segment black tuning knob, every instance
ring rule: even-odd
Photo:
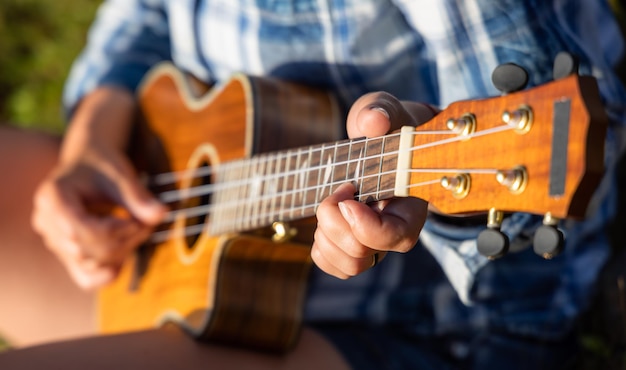
[[[558,80],[573,74],[577,74],[579,64],[578,59],[574,56],[566,52],[559,52],[555,58],[553,68],[553,79]]]
[[[525,87],[528,81],[528,75],[525,69],[518,65],[511,63],[507,63],[497,66],[492,74],[492,82],[495,87],[504,94],[506,94],[521,90]]]
[[[564,240],[563,233],[554,226],[544,225],[539,227],[535,233],[533,246],[535,253],[546,259],[550,259],[558,255],[563,250]]]
[[[477,240],[477,248],[480,254],[490,259],[495,259],[503,256],[508,252],[510,244],[508,237],[499,230],[503,219],[503,213],[492,208],[489,212],[487,228],[479,233]]]
[[[479,233],[477,240],[477,247],[480,254],[490,259],[495,259],[504,256],[508,252],[510,244],[508,237],[498,229],[494,228],[487,228]]]
[[[564,235],[557,227],[558,219],[552,217],[549,213],[544,216],[543,225],[538,228],[535,233],[533,246],[535,253],[546,259],[552,258],[558,255],[563,250],[564,244]]]

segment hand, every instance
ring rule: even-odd
[[[124,151],[126,137],[124,125],[129,124],[132,110],[132,98],[115,91],[108,91],[93,98],[87,98],[66,136],[59,163],[40,185],[35,194],[32,222],[34,228],[42,237],[47,246],[63,263],[75,282],[84,289],[95,288],[110,282],[117,276],[124,260],[135,248],[149,236],[153,226],[159,223],[165,213],[165,207],[155,200],[139,181]],[[122,216],[109,212],[112,207],[125,210]],[[117,122],[122,126],[114,127]]]
[[[342,185],[321,203],[317,211],[318,222],[311,254],[313,260],[319,268],[327,273],[342,279],[357,275],[372,267],[385,256],[387,252],[407,252],[414,246],[425,221],[428,206],[425,201],[415,198],[394,198],[369,204],[364,204],[354,200],[356,189],[352,184],[347,183]],[[349,138],[380,136],[403,126],[424,123],[435,115],[436,111],[428,105],[416,103],[403,103],[387,93],[372,93],[363,96],[355,102],[349,113],[347,121],[347,130]]]
[[[116,277],[123,262],[133,249],[148,237],[153,225],[157,224],[161,217],[163,207],[149,196],[147,191],[140,185],[135,175],[122,157],[109,154],[103,159],[101,153],[91,153],[84,160],[69,166],[62,166],[54,170],[42,183],[36,193],[33,217],[33,225],[36,231],[40,233],[46,244],[64,264],[75,282],[82,288],[89,289],[109,283]],[[109,207],[114,204],[123,206],[131,214],[126,217],[101,212],[97,206]]]

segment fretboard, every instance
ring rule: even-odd
[[[289,221],[314,216],[318,205],[340,185],[350,182],[358,189],[354,199],[364,202],[390,198],[394,195],[400,137],[397,133],[379,138],[349,140],[260,155],[249,159],[222,164],[218,169],[215,179],[215,191],[211,200],[210,231],[214,236],[229,232],[240,232],[270,225],[276,221]]]

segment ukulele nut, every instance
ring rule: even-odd
[[[515,168],[508,170],[501,170],[497,171],[496,175],[496,179],[498,183],[506,187],[513,194],[518,194],[522,193],[525,189],[527,185],[528,181],[528,176],[526,168],[523,166],[516,166]]]
[[[461,136],[468,136],[472,134],[476,131],[476,119],[474,115],[470,113],[465,113],[462,117],[457,119],[451,118],[446,121],[446,127],[451,131]]]
[[[529,132],[531,128],[533,119],[533,114],[532,110],[529,106],[523,105],[517,109],[512,112],[507,111],[503,112],[501,118],[503,122],[514,129],[516,133],[521,134],[525,134]]]
[[[453,177],[444,176],[440,181],[441,186],[447,190],[449,190],[455,198],[460,199],[465,198],[469,193],[471,183],[471,179],[469,174],[460,174]]]

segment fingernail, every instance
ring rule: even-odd
[[[146,223],[153,224],[158,223],[167,211],[167,208],[163,204],[158,201],[153,199],[149,199],[144,202],[143,207],[140,211],[142,216],[141,218],[143,222],[148,222]]]
[[[151,199],[146,202],[146,206],[152,210],[157,211],[163,211],[164,207],[165,208],[163,204],[157,200],[153,199]]]
[[[352,226],[354,222],[354,218],[352,212],[348,206],[343,202],[339,202],[338,205],[341,213],[345,220]]]
[[[376,105],[372,105],[368,108],[371,110],[374,110],[379,112],[383,114],[388,120],[390,117],[390,116],[386,109],[383,108],[383,107]]]

